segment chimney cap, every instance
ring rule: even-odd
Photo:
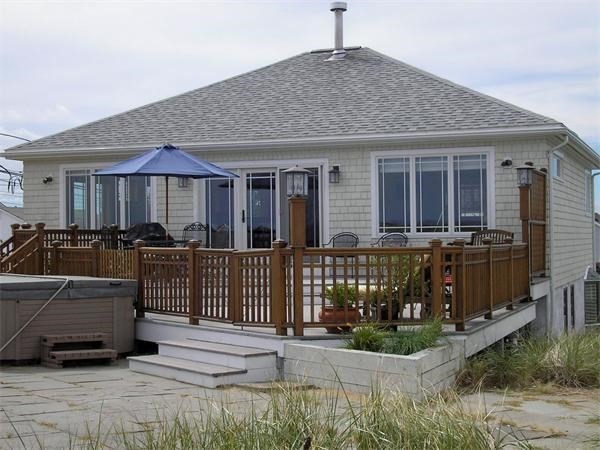
[[[347,10],[347,3],[345,2],[341,2],[337,1],[339,2],[332,2],[330,5],[330,11],[334,11],[338,10],[345,11]]]

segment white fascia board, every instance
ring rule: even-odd
[[[424,140],[438,140],[442,141],[481,138],[503,138],[543,136],[550,134],[565,133],[570,130],[560,124],[535,127],[505,128],[445,131],[400,133],[341,136],[325,136],[302,138],[247,141],[215,142],[170,142],[189,151],[246,151],[255,149],[262,150],[273,148],[284,149],[298,149],[305,148],[342,146],[360,144],[390,144],[416,142]],[[112,147],[75,147],[66,149],[58,148],[50,148],[27,150],[26,146],[6,150],[3,156],[12,159],[22,160],[32,158],[59,156],[94,154],[95,155],[122,155],[128,153],[133,154],[149,150],[158,144],[154,144]]]

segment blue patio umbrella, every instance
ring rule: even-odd
[[[199,178],[237,178],[237,175],[218,166],[193,156],[177,147],[170,144],[166,144],[137,156],[116,164],[108,168],[100,170],[94,173],[95,176],[116,176],[120,177],[139,176],[164,176],[166,181],[166,224],[168,230],[168,180],[170,176],[176,177]]]

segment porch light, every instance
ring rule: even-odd
[[[187,177],[178,177],[178,187],[181,188],[187,188],[189,183],[189,178]]]
[[[339,165],[335,165],[328,171],[329,177],[329,182],[332,184],[338,184],[340,179],[340,167]]]
[[[534,169],[532,165],[525,163],[527,164],[517,167],[517,171],[518,187],[528,187],[532,185],[533,171]]]
[[[287,188],[286,191],[288,198],[297,197],[308,197],[308,177],[309,171],[296,165],[296,166],[283,171],[286,177],[286,184]]]

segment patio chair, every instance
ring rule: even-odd
[[[408,243],[408,237],[404,233],[398,232],[393,232],[382,235],[373,246],[382,247],[406,247]]]
[[[200,241],[205,246],[207,242],[207,235],[208,227],[200,222],[194,222],[185,226],[184,225],[182,239],[185,241],[192,240],[192,239]]]
[[[358,236],[356,234],[349,232],[340,232],[331,237],[329,241],[324,245],[325,247],[342,248],[355,248],[358,246],[359,240]]]
[[[483,230],[472,233],[470,245],[478,246],[483,245],[483,241],[486,237],[492,239],[492,245],[504,244],[507,238],[513,239],[515,233],[507,231],[498,229],[486,229],[488,230]]]
[[[323,247],[342,248],[355,248],[358,246],[359,240],[358,236],[354,233],[350,232],[340,232],[331,237],[329,241]],[[348,259],[351,260],[351,264],[349,275],[354,278],[354,256],[349,256]],[[335,256],[336,262],[340,259],[343,261],[345,257],[339,257]],[[343,267],[341,267],[337,270],[341,270],[343,274]]]

